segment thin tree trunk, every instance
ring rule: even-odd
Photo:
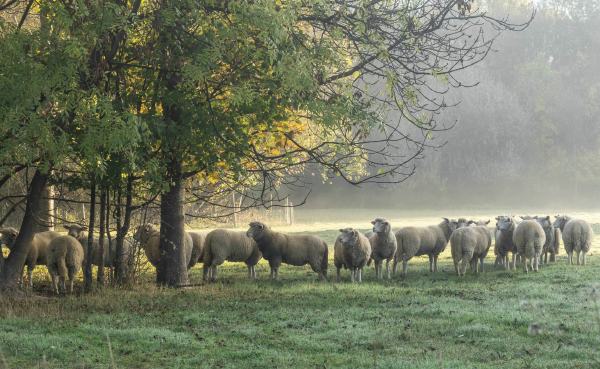
[[[98,253],[100,257],[97,274],[97,281],[100,286],[104,286],[105,278],[104,272],[105,266],[104,254],[105,252],[104,248],[105,230],[106,196],[106,188],[102,187],[100,195],[99,231],[98,246]]]
[[[42,192],[42,198],[40,202],[40,208],[36,215],[36,226],[35,228],[36,232],[50,231],[54,229],[54,201],[53,199],[54,195],[54,191],[53,186],[49,185],[45,185]]]
[[[16,289],[18,285],[18,281],[22,273],[22,269],[29,251],[34,234],[36,223],[35,214],[39,214],[43,193],[44,187],[48,179],[48,175],[36,170],[30,185],[23,220],[17,237],[11,252],[7,258],[3,261],[0,273],[0,289]]]
[[[84,271],[84,288],[85,292],[90,292],[92,289],[93,277],[92,273],[93,251],[93,246],[95,222],[96,189],[95,179],[93,177],[91,180],[90,193],[90,211],[89,216],[88,237],[87,244],[86,259]]]
[[[132,203],[133,179],[132,175],[128,175],[126,189],[126,195],[125,211],[122,225],[120,225],[121,216],[120,201],[120,192],[119,195],[119,207],[117,212],[118,216],[118,225],[116,243],[115,251],[116,255],[115,275],[116,283],[120,285],[124,284],[128,282],[128,277],[125,269],[125,265],[123,247],[125,237],[130,228],[132,208]]]
[[[109,251],[108,249],[109,260],[113,261],[112,267],[109,270],[109,283],[114,282],[114,272],[116,264],[116,259],[113,253],[114,248],[113,247],[113,242],[112,237],[110,231],[110,194],[108,186],[106,189],[106,214],[105,218],[106,226],[105,225],[106,232],[106,236],[108,241],[108,245]]]
[[[161,195],[161,214],[160,237],[160,254],[161,256],[157,270],[157,284],[167,286],[174,287],[188,284],[187,263],[184,246],[184,234],[183,191],[183,179],[181,173],[181,162],[174,155],[169,162],[169,176],[171,184],[169,190],[165,193]]]

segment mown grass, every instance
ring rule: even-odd
[[[308,268],[282,267],[280,282],[268,281],[268,265],[262,261],[258,268],[259,281],[247,281],[245,266],[230,264],[223,266],[219,283],[182,289],[160,289],[153,286],[151,275],[146,276],[147,282],[130,290],[107,289],[91,294],[57,298],[39,294],[49,288],[41,275],[37,296],[0,301],[0,368],[400,368],[600,368],[600,329],[593,288],[599,285],[600,263],[594,254],[586,267],[566,266],[564,251],[558,262],[535,273],[493,271],[488,259],[488,273],[459,278],[452,274],[453,267],[447,251],[441,261],[441,273],[427,273],[425,259],[414,260],[409,268],[409,277],[380,282],[374,280],[374,269],[367,269],[363,285],[350,285],[347,271],[344,283],[320,283]],[[338,230],[314,232],[332,244]],[[191,281],[197,283],[201,280],[201,268],[193,268]],[[542,328],[539,334],[532,335],[527,331],[534,322]],[[330,265],[330,277],[336,270]]]

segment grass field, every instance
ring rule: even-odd
[[[411,260],[408,278],[381,282],[374,280],[374,269],[367,269],[363,285],[350,285],[347,271],[343,283],[320,283],[308,268],[282,267],[279,282],[268,281],[268,265],[262,261],[257,269],[259,281],[247,281],[245,266],[230,264],[223,266],[219,283],[182,289],[158,289],[152,285],[152,275],[146,275],[147,282],[131,290],[106,289],[92,294],[56,298],[47,296],[48,283],[42,273],[34,296],[16,300],[0,299],[0,368],[363,368],[600,368],[600,294],[593,291],[600,286],[599,236],[586,267],[567,266],[563,249],[557,263],[530,274],[493,270],[491,256],[486,264],[488,272],[459,278],[452,274],[453,268],[447,249],[441,260],[441,272],[434,274],[427,272],[425,257]],[[366,227],[359,217],[345,223],[333,220],[321,224],[295,225],[287,230],[317,234],[332,244],[342,223]],[[434,218],[416,217],[402,219],[407,224],[422,224]],[[193,283],[200,282],[202,269],[196,266],[190,275]],[[330,277],[336,273],[330,263]],[[534,324],[542,331],[532,332]]]

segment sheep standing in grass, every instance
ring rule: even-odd
[[[337,281],[340,282],[340,268],[345,268],[350,269],[352,282],[362,282],[362,270],[369,260],[371,253],[371,245],[369,239],[364,235],[352,228],[340,229],[341,234],[336,238],[334,249],[334,262],[337,273]]]
[[[382,218],[376,218],[371,223],[373,226],[372,233],[368,236],[371,246],[371,258],[375,263],[376,278],[383,279],[383,272],[382,268],[384,259],[386,262],[386,270],[387,278],[391,279],[390,263],[397,251],[397,241],[390,224],[388,221]]]
[[[140,245],[144,250],[148,260],[155,268],[159,266],[161,253],[160,248],[160,230],[157,226],[148,223],[138,227],[134,235],[134,239],[140,243]],[[193,240],[189,233],[185,231],[183,245],[186,259],[185,259],[189,269],[193,245]]]
[[[204,265],[203,272],[203,280],[215,281],[217,278],[217,267],[225,261],[240,262],[246,263],[248,270],[248,278],[252,279],[256,279],[256,275],[255,266],[262,256],[255,241],[246,235],[246,232],[239,232],[220,229],[216,229],[207,234],[204,246],[204,250],[203,261]]]
[[[491,245],[491,234],[488,228],[485,226],[475,226],[463,227],[455,230],[450,237],[451,249],[452,256],[456,273],[460,276],[465,276],[467,264],[471,264],[471,268],[476,274],[479,271],[478,260],[481,267],[481,271],[484,272],[484,260]]]
[[[577,253],[577,265],[586,264],[586,255],[591,246],[593,235],[593,231],[590,225],[585,220],[577,219],[571,219],[570,217],[557,215],[553,225],[561,230],[564,247],[568,255],[569,264],[573,266],[573,252]],[[580,261],[580,256],[582,257]]]
[[[524,270],[527,274],[529,265],[528,261],[531,262],[532,269],[537,272],[539,269],[539,259],[541,255],[542,248],[545,242],[545,233],[541,225],[535,220],[529,219],[531,220],[525,220],[518,224],[514,230],[513,239],[514,244],[517,246],[517,253],[521,256],[524,266]]]
[[[100,254],[99,238],[94,237],[92,248],[92,264],[98,266],[100,265],[103,257],[105,267],[111,268],[115,267],[118,259],[116,252],[116,242],[109,242],[107,238],[104,238],[103,243],[102,258]],[[85,259],[87,259],[88,245],[88,234],[85,226],[81,226],[77,224],[63,225],[67,230],[69,235],[77,239],[81,244],[84,250]],[[129,258],[132,257],[132,246],[130,240],[126,239],[123,244],[122,257],[121,259],[124,267],[129,266]]]
[[[49,243],[54,239],[60,236],[59,232],[51,231],[41,232],[35,233],[31,242],[26,260],[24,266],[27,266],[28,283],[29,287],[33,287],[33,281],[32,277],[33,271],[37,265],[47,265],[47,251]],[[6,244],[7,248],[11,250],[18,235],[18,230],[9,227],[0,229],[0,233],[2,234],[2,243]],[[21,283],[23,282],[23,278],[21,276]]]
[[[556,255],[559,251],[560,241],[560,230],[554,226],[551,220],[550,216],[536,216],[532,219],[534,219],[541,225],[544,230],[546,238],[546,241],[543,246],[542,251],[543,258],[539,260],[543,264],[548,264],[549,261],[554,263]],[[550,254],[550,258],[548,260],[548,254]]]
[[[318,237],[310,235],[289,235],[273,231],[265,224],[261,222],[251,222],[247,231],[247,236],[255,240],[262,255],[269,263],[271,270],[271,279],[278,279],[278,271],[282,262],[288,264],[296,266],[301,266],[309,264],[314,272],[318,273],[320,279],[323,280],[327,278],[328,256],[328,251],[327,244]]]
[[[406,277],[407,269],[407,263],[413,256],[428,255],[429,259],[430,272],[437,271],[437,262],[439,254],[443,252],[446,247],[452,233],[458,226],[458,221],[444,218],[444,220],[439,225],[424,227],[408,227],[402,228],[395,234],[397,241],[398,248],[394,258],[394,272],[396,272],[399,260],[403,261],[402,270],[402,275]]]
[[[505,267],[505,269],[510,270],[512,264],[512,268],[516,270],[516,259],[518,251],[513,239],[513,235],[517,224],[515,220],[512,216],[498,216],[496,219],[495,245],[494,250],[501,265]],[[509,259],[508,252],[512,253],[512,262]]]
[[[57,237],[52,240],[48,246],[47,267],[52,279],[53,288],[55,293],[59,295],[59,279],[63,291],[66,292],[66,286],[65,282],[68,278],[70,286],[69,291],[73,294],[73,286],[75,277],[82,267],[84,256],[83,248],[80,242],[72,236],[67,235]]]
[[[188,269],[192,268],[195,264],[203,262],[204,247],[206,238],[209,232],[187,232],[192,239],[192,245],[193,243],[192,250],[190,260],[188,265]]]

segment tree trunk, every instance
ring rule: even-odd
[[[54,230],[54,191],[53,186],[49,185],[45,185],[42,191],[42,198],[40,202],[40,208],[35,217],[36,219],[35,232],[39,232],[48,231]]]
[[[18,284],[19,277],[21,277],[23,266],[27,257],[35,231],[36,222],[35,215],[39,213],[43,196],[43,190],[49,176],[37,170],[36,171],[30,184],[23,221],[11,252],[4,262],[0,271],[0,289],[15,289]]]
[[[123,223],[121,226],[121,216],[120,191],[117,195],[118,200],[117,215],[117,234],[115,252],[116,253],[115,278],[117,284],[122,285],[128,283],[128,278],[125,267],[123,247],[125,237],[130,228],[132,208],[132,206],[133,176],[130,174],[127,179],[126,192],[126,198],[125,211],[123,219]]]
[[[106,192],[106,188],[102,187],[100,195],[100,208],[99,229],[98,250],[98,254],[101,255],[99,262],[97,273],[97,281],[100,286],[104,286],[105,278],[104,274],[105,264],[104,255],[105,251],[104,249],[105,227],[106,203],[107,199]]]
[[[93,236],[95,225],[95,216],[96,194],[96,188],[95,179],[92,178],[90,188],[90,210],[89,217],[88,236],[87,245],[85,266],[84,271],[84,292],[90,292],[92,288],[93,278],[92,272],[93,252],[93,244],[94,236]]]
[[[160,261],[157,270],[157,284],[172,287],[188,285],[187,262],[184,246],[184,237],[185,233],[184,226],[183,199],[183,179],[181,173],[181,162],[174,155],[169,162],[169,177],[171,184],[169,190],[165,193],[161,195],[161,214],[160,237]]]

